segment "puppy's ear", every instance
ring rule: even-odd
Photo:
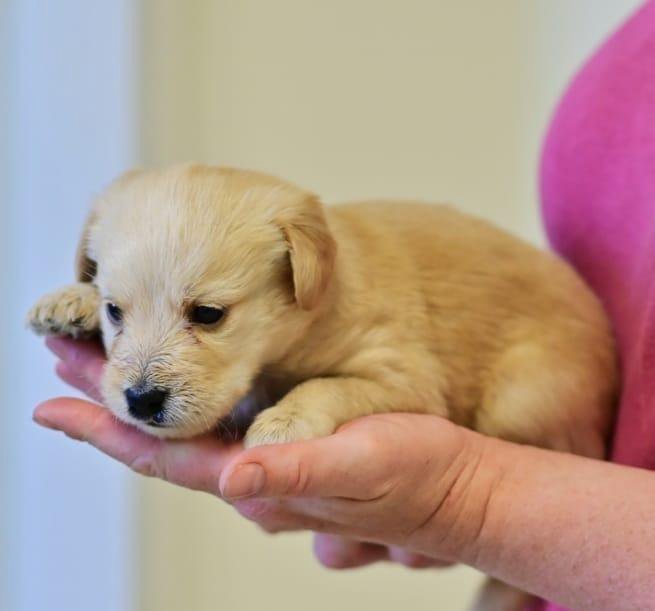
[[[336,244],[329,230],[322,205],[316,196],[308,195],[284,210],[278,219],[278,223],[283,232],[288,245],[292,272],[295,300],[303,310],[311,310],[318,304],[330,281],[334,267],[336,252]]]
[[[97,270],[97,264],[91,257],[89,253],[89,239],[91,228],[96,219],[96,212],[92,210],[85,221],[78,244],[75,257],[75,271],[78,282],[90,283],[94,280]]]
[[[116,193],[120,193],[129,183],[133,179],[143,175],[143,170],[135,169],[124,173],[110,184],[101,195],[96,198],[93,202],[89,213],[84,223],[78,244],[75,257],[75,271],[78,282],[91,283],[94,281],[97,273],[97,263],[93,255],[90,251],[90,238],[93,230],[98,221],[99,213],[112,197]]]

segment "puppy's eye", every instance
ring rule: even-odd
[[[226,315],[226,309],[217,307],[200,305],[193,307],[190,313],[190,319],[193,323],[205,325],[212,325],[217,323]]]
[[[107,315],[109,319],[113,324],[118,325],[122,322],[123,317],[123,313],[121,309],[117,305],[113,303],[106,303],[106,309]]]

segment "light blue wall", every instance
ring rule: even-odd
[[[5,77],[1,104],[2,179],[0,183],[2,238],[1,352],[0,391],[3,420],[0,431],[2,537],[0,555],[3,578],[0,608],[11,611],[123,611],[132,608],[134,563],[130,477],[124,469],[90,448],[38,427],[31,422],[32,407],[45,398],[72,392],[57,381],[53,373],[54,360],[38,339],[31,337],[22,325],[26,310],[41,293],[72,280],[72,257],[82,220],[92,194],[117,173],[135,162],[136,139],[135,6],[130,0],[40,2],[36,0],[4,0],[2,41]]]

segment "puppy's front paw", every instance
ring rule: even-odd
[[[334,421],[325,415],[300,413],[293,410],[287,410],[277,407],[271,407],[259,414],[247,431],[244,441],[246,448],[262,445],[288,443],[296,441],[306,440],[329,435],[334,432],[336,426]]]
[[[99,314],[100,298],[96,287],[90,284],[78,283],[64,288],[41,298],[28,313],[27,322],[30,328],[39,335],[67,335],[77,338],[88,337],[98,332],[99,328]]]

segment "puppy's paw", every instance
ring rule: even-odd
[[[277,407],[272,407],[259,414],[246,433],[244,443],[247,448],[262,445],[287,443],[312,439],[329,435],[334,432],[336,425],[332,419],[324,415],[300,413],[294,410],[287,410]]]
[[[99,331],[99,317],[100,297],[95,286],[84,283],[78,283],[42,297],[33,307],[27,315],[27,325],[36,333],[40,335],[67,335],[76,338],[90,337]]]

